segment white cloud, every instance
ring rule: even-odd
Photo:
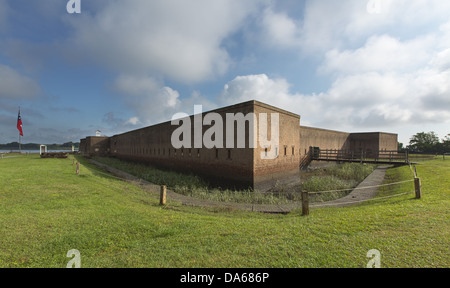
[[[262,41],[267,45],[271,47],[288,48],[297,48],[301,46],[301,28],[299,23],[284,13],[274,11],[270,8],[266,8],[263,14],[261,23],[263,31],[263,37]]]
[[[448,48],[436,54],[430,62],[431,65],[442,71],[449,70],[450,68],[450,48]]]
[[[340,125],[355,127],[365,127],[390,128],[408,124],[443,123],[450,122],[450,89],[449,85],[450,79],[450,73],[447,71],[443,73],[433,69],[425,69],[406,74],[388,73],[372,73],[348,75],[336,80],[328,91],[321,93],[317,103],[322,106],[323,113],[320,122],[336,127]]]
[[[330,89],[319,94],[307,95],[290,92],[289,83],[284,79],[271,79],[266,74],[256,75],[239,76],[226,84],[220,96],[219,102],[222,106],[250,100],[257,100],[301,115],[303,125],[311,125],[325,128],[341,130],[365,130],[372,128],[390,130],[395,127],[407,124],[441,123],[450,122],[450,71],[439,74],[437,70],[422,70],[408,75],[389,73],[382,74],[374,72],[347,76],[337,79]]]
[[[149,76],[131,75],[126,75],[122,74],[116,79],[113,86],[114,91],[122,95],[124,104],[136,114],[127,120],[115,116],[113,112],[107,113],[104,118],[104,122],[109,124],[110,128],[115,133],[123,132],[132,129],[137,128],[131,126],[145,126],[152,125],[170,120],[175,113],[186,113],[190,115],[194,113],[194,105],[201,105],[204,112],[217,108],[218,105],[196,90],[190,96],[181,98],[179,92],[170,87],[164,85],[161,81]]]
[[[0,64],[0,99],[8,98],[17,99],[29,99],[33,98],[38,95],[41,91],[40,86],[32,79],[26,76],[21,75],[20,73],[13,69],[7,66]]]
[[[219,96],[220,98],[217,102],[222,106],[229,105],[251,100],[256,100],[298,114],[302,116],[302,123],[308,125],[316,118],[322,107],[320,100],[318,103],[316,95],[305,95],[291,92],[289,82],[282,78],[272,79],[265,74],[259,74],[253,75],[239,76],[227,83]]]
[[[143,124],[154,124],[155,121],[160,121],[167,120],[168,114],[171,114],[171,111],[176,108],[180,101],[179,98],[179,93],[171,88],[163,85],[158,81],[152,77],[121,75],[116,80],[114,84],[114,89],[120,94],[124,95],[124,101],[127,106],[133,109],[138,114],[134,117],[140,119]]]
[[[120,93],[138,96],[153,92],[159,89],[160,83],[156,79],[149,77],[138,77],[127,75],[121,75],[116,79],[115,83],[115,87]]]
[[[262,44],[282,48],[296,49],[300,52],[321,57],[322,54],[334,49],[342,49],[346,47],[357,47],[371,36],[387,34],[394,38],[401,37],[412,38],[424,31],[428,31],[442,23],[447,22],[450,11],[450,2],[438,0],[369,0],[325,1],[307,0],[304,5],[304,13],[300,15],[289,15],[284,12],[276,12],[273,6],[268,6],[264,12],[260,26],[263,40]],[[379,13],[375,13],[368,8],[369,1],[380,3]]]
[[[335,72],[347,74],[372,72],[377,71],[410,71],[421,67],[429,61],[431,50],[434,46],[435,40],[432,35],[419,37],[409,41],[403,42],[388,35],[383,35],[379,36],[373,36],[369,38],[364,46],[355,50],[349,50],[341,51],[334,49],[327,52],[325,58],[323,66],[318,69],[322,72]]]
[[[261,101],[269,104],[274,103],[283,104],[287,102],[291,102],[294,98],[289,92],[289,83],[284,79],[270,79],[266,74],[255,75],[239,76],[234,79],[225,85],[220,97],[221,104],[229,104],[253,100]]]
[[[222,0],[176,1],[172,0],[158,1],[138,0],[134,1],[109,1],[101,10],[94,14],[84,14],[79,18],[73,18],[69,20],[76,32],[70,43],[73,49],[91,55],[94,60],[107,65],[123,73],[156,73],[161,76],[184,82],[195,82],[204,80],[226,72],[231,62],[230,56],[222,46],[222,42],[239,28],[243,21],[253,10],[258,1]]]
[[[126,121],[125,124],[138,125],[136,124],[140,123],[140,121],[138,117],[132,117]]]
[[[318,69],[322,73],[328,73],[334,77],[332,87],[322,94],[332,108],[327,110],[324,121],[331,121],[336,111],[332,107],[348,108],[341,111],[339,122],[359,125],[387,127],[394,125],[433,123],[450,123],[450,56],[448,46],[442,46],[448,39],[448,33],[445,25],[441,25],[441,30],[417,35],[407,40],[402,40],[386,35],[369,37],[364,45],[360,48],[343,50],[333,49],[327,53],[322,66]]]

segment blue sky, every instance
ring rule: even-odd
[[[254,99],[300,114],[302,125],[352,132],[381,131],[399,134],[399,141],[407,145],[410,137],[417,132],[435,131],[441,139],[450,131],[450,1],[427,0],[346,0],[342,1],[254,0],[160,0],[81,0],[81,14],[68,14],[66,8],[67,0],[0,0],[0,144],[19,140],[16,126],[17,114],[20,105],[24,132],[23,143],[63,143],[94,135],[97,129],[108,136],[169,120],[178,112],[193,114],[193,105],[203,105],[203,111]]]

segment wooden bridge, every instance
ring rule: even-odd
[[[310,147],[310,151],[302,160],[300,164],[300,168],[306,168],[312,160],[321,161],[351,162],[360,163],[382,164],[403,165],[408,165],[410,164],[408,156],[408,153],[398,153],[397,151],[379,150],[381,151],[362,150],[358,151],[350,150],[326,149],[321,149],[318,147]]]

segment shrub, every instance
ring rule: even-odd
[[[368,164],[350,163],[346,163],[342,165],[338,165],[328,168],[327,170],[330,174],[335,176],[341,179],[348,180],[353,180],[359,182],[363,181],[366,177],[372,173],[376,166]]]
[[[344,163],[346,164],[333,166],[326,169],[326,176],[313,176],[302,183],[302,190],[312,192],[329,191],[333,191],[319,194],[313,194],[311,201],[313,202],[334,200],[348,195],[352,190],[356,186],[372,173],[376,166],[372,165],[353,163]],[[345,190],[343,191],[334,191],[332,190]]]

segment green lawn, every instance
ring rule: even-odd
[[[65,256],[71,248],[81,251],[81,267],[365,267],[369,259],[366,255],[369,250],[378,249],[381,254],[381,267],[450,267],[449,253],[450,209],[450,160],[443,161],[442,157],[416,165],[417,171],[422,181],[423,198],[417,201],[412,194],[371,201],[355,207],[312,209],[309,216],[301,216],[301,210],[285,215],[273,215],[224,209],[207,209],[188,207],[169,201],[167,207],[160,207],[158,197],[131,184],[107,176],[80,158],[81,174],[77,177],[71,159],[41,159],[36,154],[14,158],[0,159],[0,267],[53,267],[64,268],[71,259]],[[389,169],[386,182],[394,182],[413,178],[409,166]],[[400,185],[382,187],[380,197],[413,190],[413,182]]]

